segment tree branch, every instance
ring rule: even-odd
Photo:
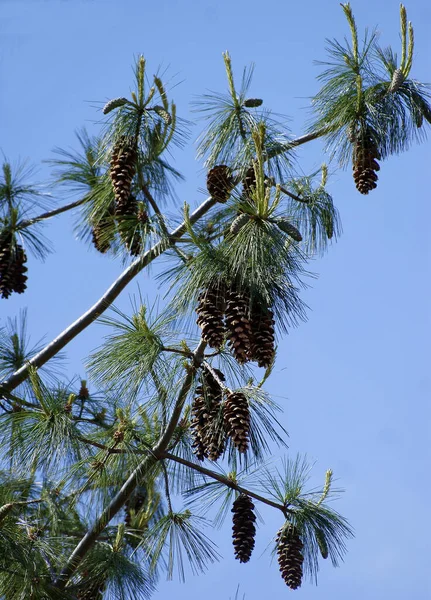
[[[21,229],[24,229],[37,222],[48,219],[62,213],[77,207],[83,204],[87,201],[86,197],[74,202],[41,214],[41,215],[20,222],[17,226]]]
[[[55,586],[60,589],[64,589],[68,581],[81,561],[93,545],[110,520],[117,514],[132,493],[140,479],[161,459],[168,446],[179,420],[186,399],[194,379],[196,368],[203,359],[203,353],[206,346],[205,342],[201,341],[194,352],[192,365],[188,365],[186,376],[180,389],[176,403],[169,422],[163,434],[158,442],[131,474],[107,507],[103,511],[92,527],[81,540],[72,553],[56,581]]]
[[[0,385],[0,395],[6,391],[10,391],[14,389],[27,378],[30,367],[39,368],[54,356],[73,339],[100,316],[113,302],[138,273],[175,243],[176,239],[184,234],[186,230],[186,225],[184,221],[165,239],[158,242],[142,256],[138,258],[128,267],[123,272],[119,277],[93,306],[66,329],[56,338]],[[216,204],[216,200],[210,197],[203,202],[190,216],[190,222],[195,223]]]
[[[285,506],[274,502],[237,484],[232,480],[216,472],[210,470],[202,466],[170,453],[171,452],[164,452],[163,458],[176,462],[193,469],[215,480],[216,480],[237,491],[248,495],[259,501],[279,510],[286,516],[288,511]]]

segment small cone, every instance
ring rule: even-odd
[[[237,392],[230,392],[224,405],[224,420],[226,433],[231,439],[233,444],[241,454],[247,452],[249,441],[250,415],[248,401],[244,394]]]
[[[207,175],[207,189],[212,198],[218,202],[223,203],[229,199],[231,192],[235,185],[232,176],[232,170],[226,165],[217,165],[210,170]]]
[[[372,190],[376,188],[378,178],[376,171],[380,171],[380,167],[377,161],[380,157],[377,147],[370,134],[365,134],[356,141],[353,154],[353,175],[356,187],[360,193],[367,194]]]
[[[86,380],[82,380],[81,383],[80,389],[78,393],[77,398],[79,400],[85,400],[89,399],[90,396],[89,391],[86,384]]]
[[[242,181],[243,187],[243,193],[246,197],[250,198],[252,195],[256,187],[256,177],[254,168],[253,166],[248,168],[246,172]]]
[[[256,528],[254,524],[256,517],[253,511],[254,505],[251,499],[248,495],[241,493],[234,502],[232,510],[233,516],[233,542],[235,557],[242,563],[248,562],[252,553],[255,543]]]
[[[240,213],[233,221],[231,225],[229,230],[231,235],[235,235],[248,223],[250,219],[249,215],[244,213]]]
[[[214,285],[207,290],[201,293],[198,299],[198,305],[196,309],[198,317],[196,321],[202,331],[202,339],[209,344],[211,348],[219,349],[223,342],[225,334],[225,327],[223,319],[223,315],[225,306],[225,290],[223,285]]]
[[[317,529],[315,532],[316,540],[318,544],[319,548],[321,554],[323,559],[327,559],[329,554],[328,547],[323,531],[321,529]]]
[[[249,357],[251,361],[256,361],[259,367],[267,368],[272,364],[275,354],[275,341],[274,318],[272,310],[257,305],[253,308],[251,316],[252,340]]]
[[[102,253],[106,253],[109,250],[111,242],[111,237],[113,237],[113,232],[111,228],[112,223],[111,221],[114,214],[115,208],[113,203],[108,209],[106,213],[98,222],[93,224],[92,233],[92,238],[93,244],[98,251]]]
[[[293,239],[298,242],[302,241],[302,236],[298,229],[291,224],[288,219],[279,218],[276,222],[280,230],[286,233]]]
[[[127,99],[123,97],[120,97],[112,99],[111,100],[107,102],[103,108],[103,114],[107,114],[116,108],[120,107],[128,103]]]
[[[401,69],[397,68],[394,72],[392,78],[391,83],[388,90],[389,93],[394,93],[399,90],[401,86],[405,80],[405,77]]]
[[[290,589],[295,590],[301,586],[303,571],[303,564],[304,558],[302,552],[303,544],[296,528],[289,523],[287,526],[283,526],[279,531],[276,538],[278,561],[281,574],[286,584]]]
[[[122,135],[113,148],[110,164],[110,175],[114,191],[116,203],[115,212],[117,216],[131,215],[130,208],[131,184],[136,171],[137,148],[135,141]]]
[[[152,108],[152,109],[157,115],[161,117],[166,124],[166,125],[170,125],[172,122],[172,118],[169,112],[168,112],[161,106],[157,105]]]
[[[244,294],[231,290],[227,293],[225,314],[226,320],[226,327],[228,331],[228,340],[234,356],[239,364],[243,364],[249,360],[252,333],[249,315],[250,311],[249,298]]]
[[[244,100],[243,105],[244,107],[249,108],[253,108],[261,106],[263,102],[263,100],[258,98],[251,98]]]

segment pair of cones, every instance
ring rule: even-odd
[[[241,392],[227,392],[227,398],[223,403],[223,389],[219,382],[207,369],[202,376],[202,382],[196,389],[196,394],[192,406],[191,430],[193,441],[193,451],[199,460],[206,458],[215,461],[222,455],[225,449],[227,438],[231,439],[233,445],[241,453],[245,453],[248,448],[249,440],[250,416],[248,400]],[[219,370],[213,369],[220,382],[225,380],[224,376]]]

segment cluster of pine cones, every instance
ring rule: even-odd
[[[245,395],[240,392],[233,392],[221,386],[226,377],[217,369],[213,369],[214,374],[205,369],[201,377],[201,383],[196,389],[196,394],[192,404],[191,423],[191,430],[193,442],[193,451],[199,460],[207,458],[215,462],[223,453],[226,446],[227,438],[230,438],[233,445],[241,453],[246,453],[249,443],[250,417],[249,404]]]
[[[302,552],[303,545],[298,528],[287,521],[278,532],[276,538],[276,545],[279,567],[282,577],[288,587],[293,590],[299,588],[302,582],[304,557]],[[256,529],[255,525],[256,517],[254,513],[254,505],[250,497],[244,493],[240,493],[234,502],[232,507],[233,519],[232,533],[235,558],[242,563],[248,562],[254,549]]]
[[[112,151],[109,172],[114,192],[115,202],[108,210],[104,218],[100,219],[93,227],[93,242],[96,249],[103,253],[107,252],[110,246],[108,231],[113,218],[117,220],[118,231],[122,240],[131,255],[136,256],[142,252],[142,243],[138,227],[148,222],[148,215],[142,202],[138,202],[131,190],[132,182],[136,172],[137,154],[137,144],[135,139],[122,135],[115,144]]]
[[[202,337],[212,348],[219,349],[226,338],[238,363],[243,364],[249,361],[256,361],[260,367],[268,368],[272,363],[275,353],[275,340],[274,319],[272,310],[257,303],[251,304],[248,294],[226,285],[220,284],[211,287],[200,294],[196,311],[198,316],[197,323],[202,330]]]
[[[6,299],[14,292],[21,294],[25,291],[27,278],[27,268],[25,264],[27,260],[26,254],[22,246],[19,243],[13,244],[13,236],[11,232],[6,232],[0,235],[0,297]]]

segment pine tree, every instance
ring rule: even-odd
[[[310,175],[295,171],[296,148],[321,138],[343,167],[352,163],[355,186],[364,195],[375,189],[379,164],[423,135],[431,121],[430,89],[410,77],[414,47],[413,30],[401,5],[401,62],[390,49],[381,50],[373,33],[360,50],[356,25],[349,3],[343,5],[353,42],[329,44],[329,67],[319,76],[323,86],[313,99],[313,119],[306,134],[293,140],[280,118],[249,92],[253,69],[246,71],[238,88],[229,54],[224,52],[227,94],[205,94],[196,105],[206,120],[197,151],[204,164],[204,182],[210,195],[194,212],[185,204],[180,224],[171,230],[172,210],[161,203],[175,197],[175,182],[183,177],[170,162],[172,149],[186,142],[188,123],[180,118],[162,77],[150,74],[143,56],[137,57],[131,97],[119,96],[102,104],[103,125],[96,137],[80,130],[77,153],[56,148],[53,177],[59,196],[64,188],[78,197],[62,207],[44,206],[45,194],[28,180],[26,169],[4,160],[0,182],[0,294],[2,303],[31,287],[32,254],[42,259],[49,249],[38,227],[45,220],[78,210],[78,237],[105,256],[130,262],[118,278],[92,307],[49,344],[30,347],[25,314],[9,320],[0,332],[0,433],[2,445],[0,480],[0,597],[5,599],[140,598],[151,596],[160,575],[185,577],[184,556],[192,571],[202,571],[220,556],[202,529],[215,506],[219,511],[213,523],[220,524],[231,506],[234,553],[239,562],[249,562],[256,541],[255,506],[266,505],[284,519],[273,544],[283,581],[293,590],[316,577],[320,559],[330,558],[335,567],[343,557],[352,531],[346,519],[330,507],[338,492],[332,488],[332,471],[328,469],[322,489],[307,489],[310,467],[302,457],[284,459],[280,468],[267,465],[276,448],[287,449],[286,433],[276,416],[277,405],[264,388],[276,362],[275,341],[307,315],[300,291],[311,260],[340,235],[339,215],[327,187],[328,166]],[[106,328],[104,342],[86,359],[87,379],[66,377],[58,366],[64,348],[97,319]],[[128,315],[113,304],[118,295],[153,262],[161,266],[158,275],[167,292],[151,308],[140,295]]]

